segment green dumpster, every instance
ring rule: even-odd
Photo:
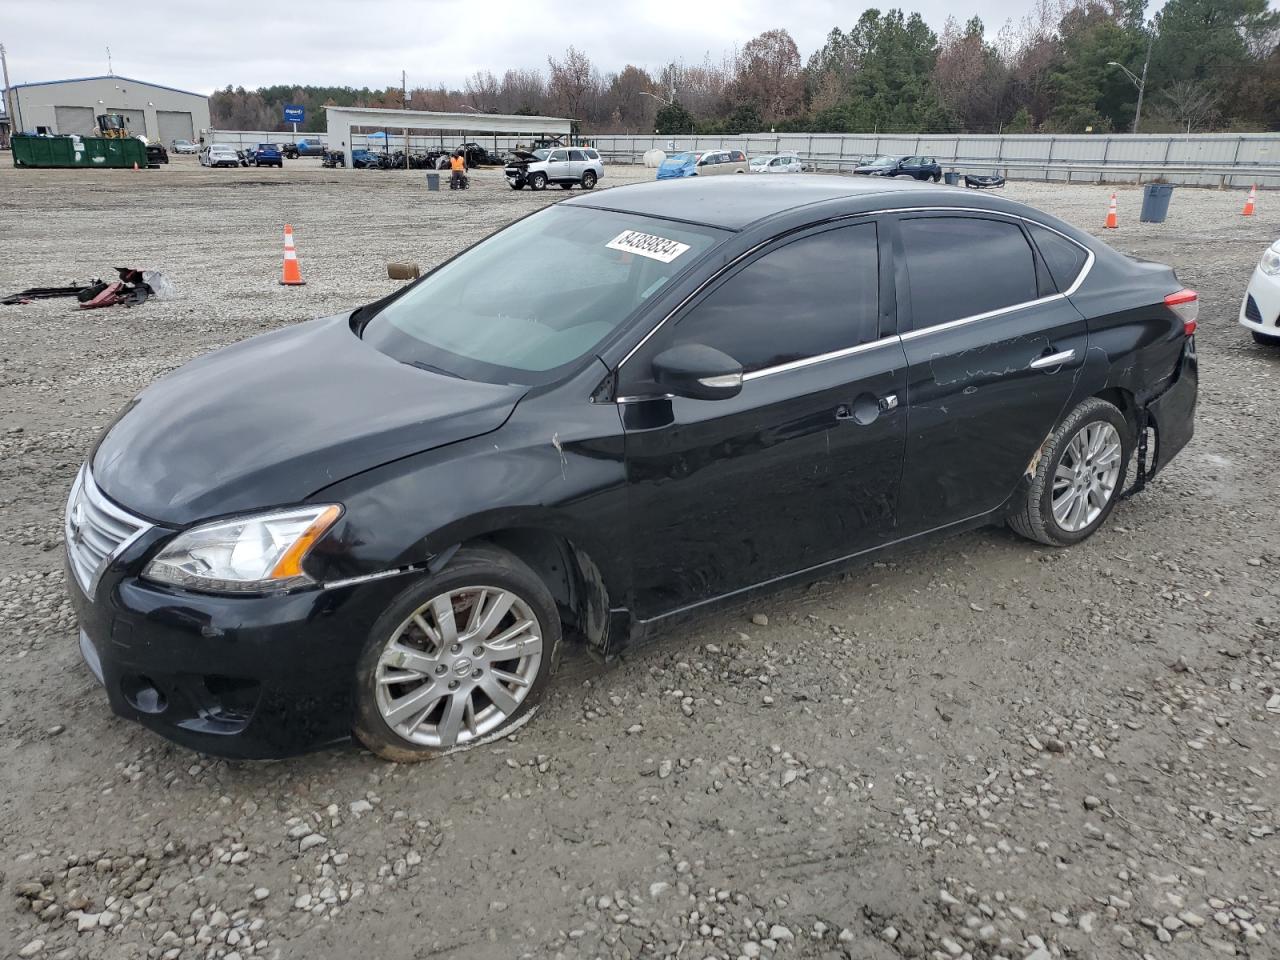
[[[14,167],[33,168],[131,168],[136,164],[141,170],[147,166],[145,145],[136,138],[111,139],[103,138],[84,138],[68,136],[48,137],[18,135],[11,138]]]

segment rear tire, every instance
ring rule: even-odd
[[[1261,345],[1273,347],[1280,347],[1280,336],[1269,335],[1256,331],[1251,331],[1254,341]]]
[[[562,630],[554,598],[542,580],[517,557],[490,545],[477,545],[461,548],[444,569],[411,585],[396,598],[374,625],[357,665],[353,730],[358,740],[380,757],[396,762],[419,762],[501,738],[516,729],[541,698],[557,665]],[[471,633],[477,606],[494,612],[492,624]],[[447,620],[442,621],[435,610],[442,609]],[[507,604],[498,611],[494,605],[500,600]]]
[[[1008,519],[1009,526],[1025,538],[1050,546],[1069,546],[1086,539],[1104,523],[1121,495],[1134,443],[1131,427],[1122,412],[1112,404],[1097,398],[1089,398],[1076,407],[1052,435],[1042,449],[1035,473]],[[1081,507],[1078,514],[1069,509],[1074,503]],[[1096,438],[1099,442],[1096,448],[1090,445]]]

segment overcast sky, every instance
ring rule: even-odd
[[[606,0],[602,3],[439,0],[301,0],[258,3],[194,3],[189,0],[140,0],[105,6],[97,0],[6,0],[0,19],[0,42],[6,46],[12,84],[106,74],[108,43],[116,75],[207,93],[230,84],[250,88],[276,83],[323,84],[378,88],[400,84],[400,70],[407,70],[409,87],[459,86],[476,69],[545,68],[547,54],[560,55],[570,43],[587,53],[603,73],[630,62],[654,69],[676,57],[698,63],[708,51],[714,58],[765,30],[783,26],[791,32],[806,60],[833,26],[851,27],[864,7],[830,0],[681,0]],[[1033,6],[1033,0],[972,0],[958,4],[937,0],[917,0],[902,7],[920,12],[937,31],[951,12],[961,21],[978,12],[992,36],[1007,18],[1018,19]]]

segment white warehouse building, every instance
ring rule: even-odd
[[[206,95],[114,75],[14,85],[10,88],[8,110],[15,132],[41,132],[58,135],[93,136],[97,134],[97,116],[103,114],[123,114],[130,133],[159,141],[168,147],[176,138],[196,141],[210,126],[209,100]]]

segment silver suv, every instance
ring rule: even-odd
[[[592,189],[604,175],[603,162],[597,150],[584,147],[556,147],[548,149],[540,149],[530,152],[517,150],[507,162],[504,173],[512,189],[520,190],[527,185],[533,190],[543,190],[550,183],[557,183],[566,191],[579,183],[583,189]]]

